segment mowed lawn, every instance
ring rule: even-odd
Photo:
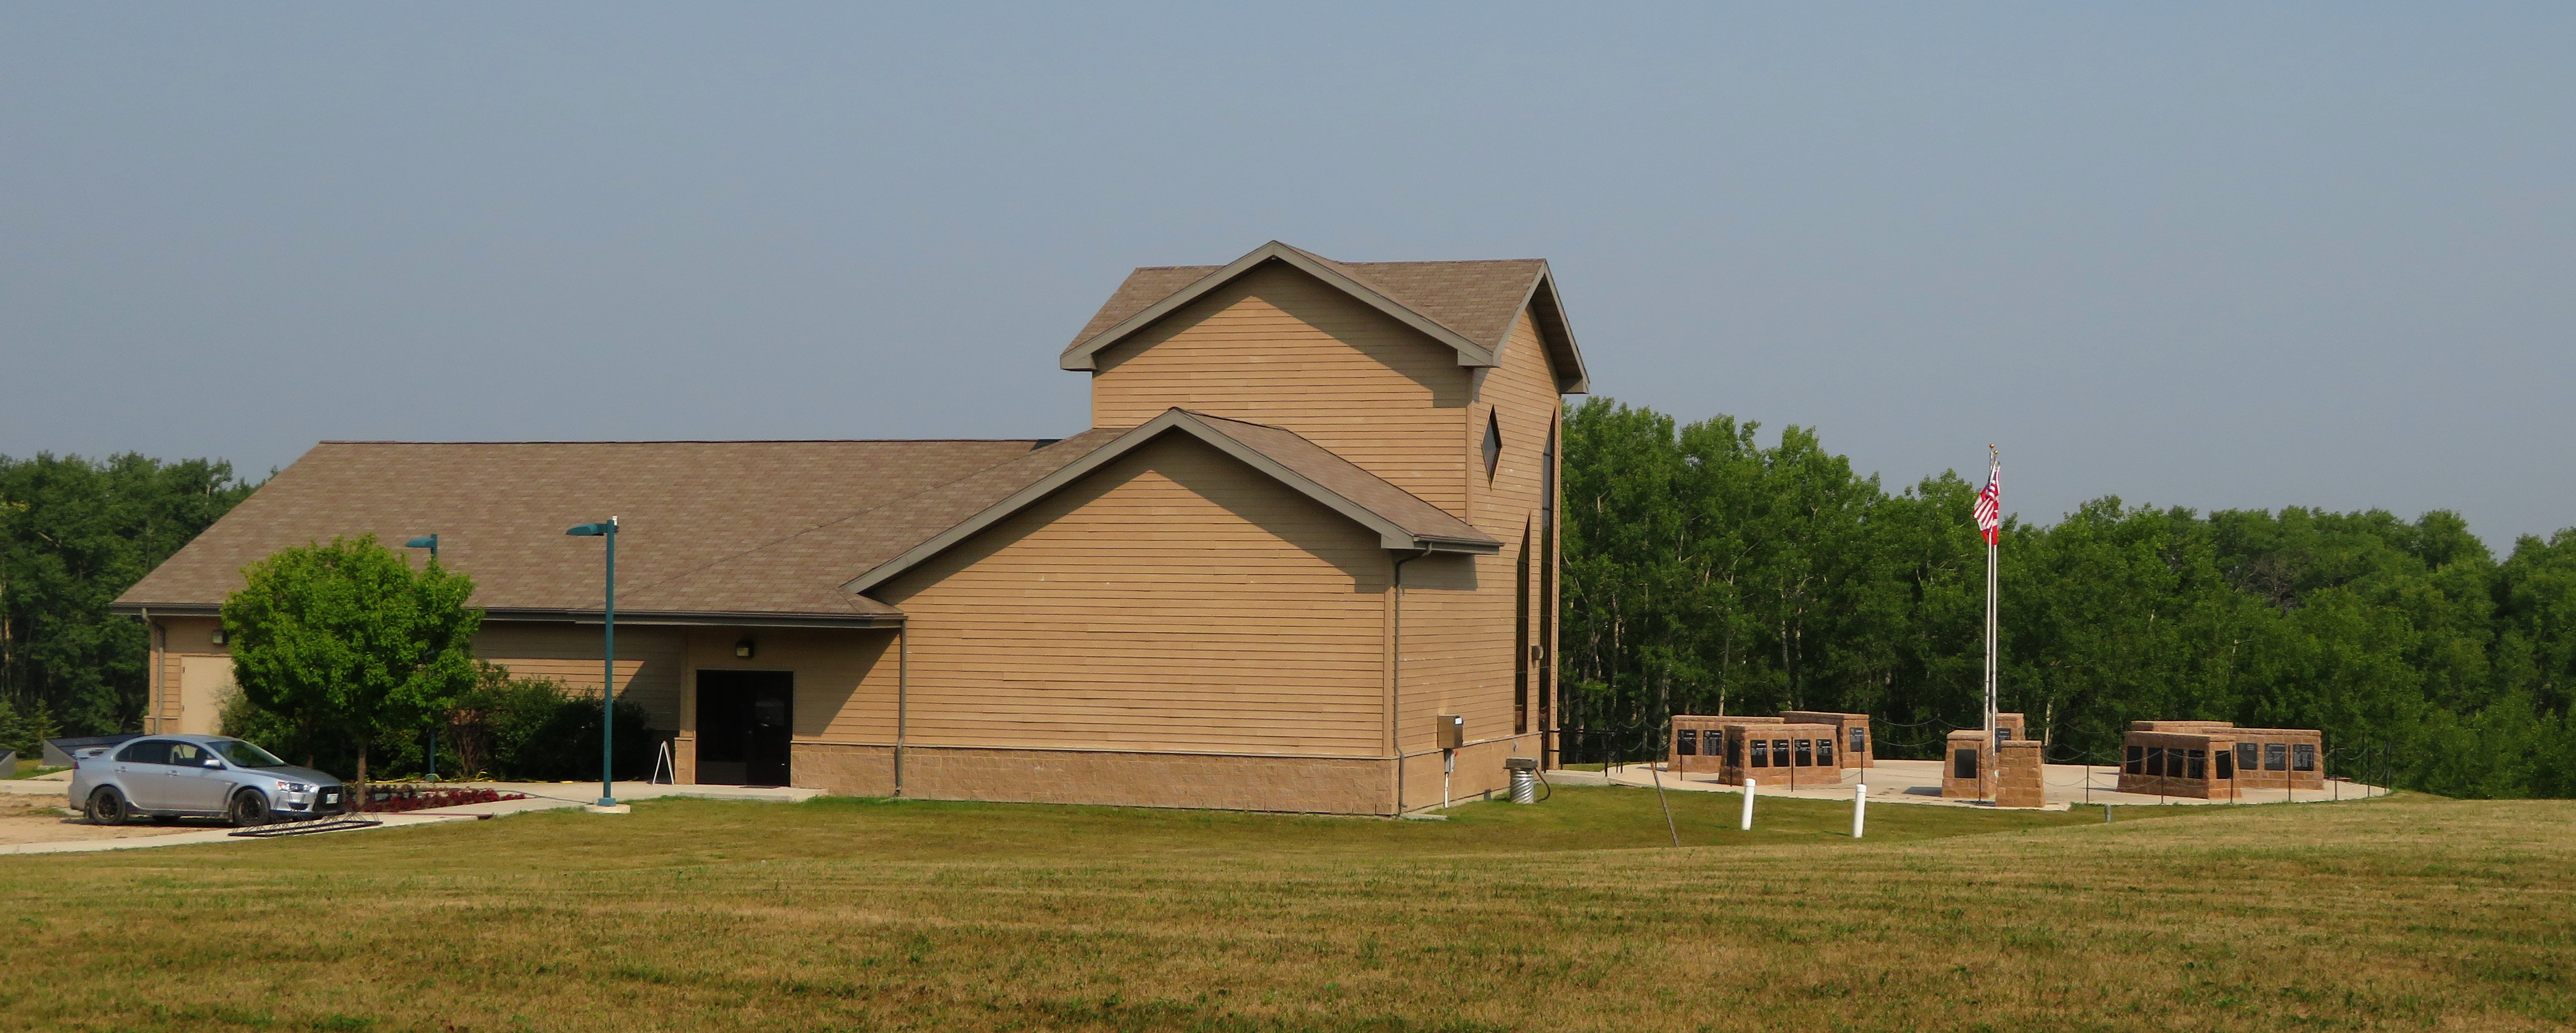
[[[1736,832],[1734,795],[1672,794],[1684,849],[1673,849],[1651,790],[1566,788],[1538,808],[1476,803],[1448,823],[845,799],[786,805],[649,801],[624,818],[556,811],[460,825],[293,840],[0,860],[0,1027],[51,1030],[1196,1030],[2201,1029],[2554,1028],[2576,1019],[2576,804],[2398,798],[2329,805],[2127,809],[2106,826],[2097,810],[2035,815],[1884,805],[1871,811],[1871,839],[1846,839],[1849,805],[1763,800],[1760,831]]]

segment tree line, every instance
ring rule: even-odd
[[[2000,697],[2047,734],[2052,759],[2108,763],[2132,719],[2228,720],[2243,726],[2321,728],[2342,771],[2378,770],[2381,751],[2399,784],[2455,796],[2575,796],[2576,529],[2521,539],[2500,561],[2454,512],[2431,511],[2409,522],[2384,511],[2214,511],[2134,506],[2106,496],[2046,526],[2007,520],[2000,545]],[[1789,708],[1872,713],[1882,756],[1935,757],[1947,729],[1982,726],[1984,546],[1970,518],[1978,487],[1949,471],[1893,492],[1823,447],[1813,430],[1789,426],[1771,448],[1756,444],[1757,425],[1720,416],[1678,427],[1671,416],[1594,397],[1566,419],[1561,724],[1579,731],[1568,739],[1642,752],[1674,713],[1768,714]]]
[[[139,727],[145,706],[147,641],[140,622],[108,612],[110,602],[252,492],[256,485],[236,477],[229,462],[201,459],[167,462],[130,452],[98,460],[41,453],[25,460],[0,455],[0,737],[0,748],[23,748],[43,737],[105,733]]]

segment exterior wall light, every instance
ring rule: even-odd
[[[227,633],[221,626],[217,626],[210,634],[209,639],[211,644],[219,646],[227,645]]]
[[[733,653],[736,658],[745,659],[753,658],[755,651],[755,642],[750,638],[746,637],[737,641],[734,646]]]

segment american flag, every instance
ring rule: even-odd
[[[1990,545],[1998,545],[2000,534],[2000,505],[1999,490],[2000,467],[1999,463],[1990,467],[1990,478],[1978,496],[1973,512],[1973,517],[1986,543]]]

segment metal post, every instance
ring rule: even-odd
[[[1756,779],[1746,778],[1743,784],[1743,797],[1740,824],[1741,831],[1749,831],[1753,828],[1754,800],[1756,789]]]
[[[613,760],[613,707],[615,692],[614,657],[614,569],[618,524],[618,517],[612,516],[605,533],[606,545],[606,582],[604,612],[603,739],[602,793],[597,806],[617,807],[612,788]]]
[[[1856,784],[1856,789],[1852,819],[1852,839],[1862,839],[1864,834],[1866,783]]]

